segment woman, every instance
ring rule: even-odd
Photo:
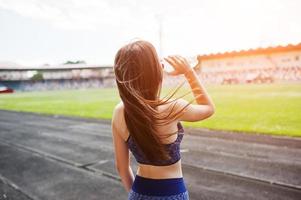
[[[182,172],[180,154],[180,143],[183,137],[184,130],[180,121],[190,121],[190,122],[203,120],[209,117],[214,113],[215,107],[213,102],[206,91],[193,68],[191,68],[185,58],[178,56],[171,56],[164,58],[174,69],[169,75],[184,75],[189,83],[195,98],[189,102],[181,98],[171,99],[184,82],[167,98],[160,99],[160,95],[162,84],[163,72],[163,66],[160,62],[155,49],[152,44],[146,41],[137,41],[126,45],[118,51],[115,58],[114,69],[115,75],[120,97],[122,101],[115,107],[112,119],[112,128],[113,140],[115,151],[115,165],[130,200],[143,199],[177,199],[185,200],[189,199]],[[130,164],[129,150],[133,154],[138,164],[137,174],[134,177]],[[195,99],[198,104],[191,104]]]

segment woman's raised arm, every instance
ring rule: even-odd
[[[170,56],[164,59],[174,68],[174,71],[168,73],[171,75],[176,75],[183,74],[187,80],[196,99],[197,105],[192,104],[187,107],[182,115],[179,120],[188,121],[198,121],[203,120],[209,117],[214,114],[215,110],[215,106],[205,87],[203,85],[200,79],[196,73],[193,68],[192,69],[186,59],[180,56]],[[189,102],[183,99],[178,99],[177,103],[180,107],[184,107]]]

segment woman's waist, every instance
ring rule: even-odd
[[[165,196],[164,200],[165,199],[185,199],[183,198],[176,198],[178,197],[182,197],[186,196],[187,191],[185,182],[183,178],[163,178],[157,179],[147,178],[137,175],[136,174],[131,190],[142,199],[146,199],[151,196]],[[146,196],[139,196],[141,195],[148,195]],[[167,198],[165,197],[168,196]]]
[[[163,166],[156,166],[152,165],[138,164],[137,175],[147,178],[158,179],[177,178],[181,178],[183,177],[181,165],[181,160],[179,160],[179,161],[171,165]]]

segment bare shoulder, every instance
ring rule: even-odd
[[[189,102],[187,100],[180,98],[178,100],[177,98],[175,102],[176,106],[175,104],[176,107],[181,109],[182,108],[186,106]]]
[[[124,117],[124,106],[122,102],[122,101],[118,103],[114,108],[112,119],[112,126],[116,126],[115,127],[118,131],[118,132],[123,139],[127,138],[128,133],[125,122]]]
[[[160,111],[169,111],[171,109],[180,110],[186,106],[189,102],[181,98],[177,99],[174,99],[172,98],[167,101],[167,104],[161,106]]]
[[[184,99],[179,98],[171,102],[172,108],[173,106],[176,111],[176,112],[181,111],[181,115],[178,118],[179,121],[185,121],[194,122],[203,120],[208,118],[213,115],[214,111],[214,107],[213,109],[212,106],[204,104],[193,104]]]
[[[118,124],[122,121],[124,109],[124,105],[123,105],[122,101],[120,102],[114,107],[112,119],[112,123],[117,124]]]
[[[114,111],[119,112],[121,112],[124,108],[123,102],[121,101],[117,104],[116,105],[114,108]]]

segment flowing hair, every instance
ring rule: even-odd
[[[176,112],[174,108],[176,103],[172,106],[168,106],[167,112],[159,112],[157,108],[161,105],[168,104],[178,99],[170,100],[185,82],[184,80],[172,93],[169,97],[165,96],[162,100],[160,97],[163,75],[163,69],[158,57],[157,53],[153,45],[146,41],[140,40],[128,44],[119,49],[115,57],[114,66],[114,71],[117,85],[120,97],[124,105],[124,118],[129,132],[135,142],[149,161],[155,161],[169,159],[170,158],[166,150],[157,133],[157,126],[167,124],[177,119],[182,115],[184,110],[194,99],[182,108]],[[180,97],[180,98],[192,92],[191,91]]]

